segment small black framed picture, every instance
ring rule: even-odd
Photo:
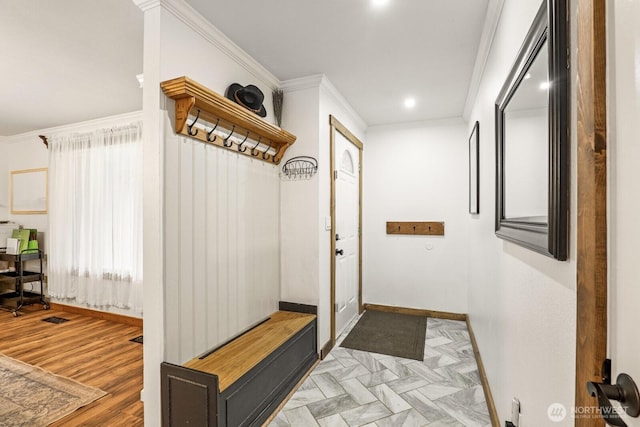
[[[477,120],[474,125],[473,129],[469,138],[469,213],[474,214],[479,214],[479,195],[480,197],[479,188],[479,123]]]

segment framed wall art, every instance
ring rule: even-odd
[[[469,213],[474,214],[479,214],[479,134],[479,123],[477,120],[474,125],[473,129],[469,138]]]
[[[11,214],[46,214],[48,211],[48,168],[38,168],[36,169],[31,169],[11,171],[11,192],[10,196],[11,204]]]

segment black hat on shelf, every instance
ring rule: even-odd
[[[266,117],[266,110],[263,104],[264,99],[264,95],[260,89],[254,85],[243,86],[237,83],[234,83],[228,87],[225,94],[226,97],[231,100],[262,117]]]

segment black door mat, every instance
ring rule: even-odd
[[[427,321],[428,317],[377,311],[366,311],[352,330],[339,346],[353,349],[423,361],[424,351]]]
[[[139,336],[129,340],[129,341],[141,344],[143,344],[143,335]]]
[[[53,317],[50,317],[42,319],[42,321],[51,323],[56,324],[60,324],[68,321],[70,319],[67,319],[55,316],[51,316]]]

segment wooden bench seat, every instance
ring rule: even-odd
[[[315,314],[286,311],[279,311],[272,314],[268,319],[242,335],[210,353],[190,360],[182,366],[164,362],[161,368],[162,382],[163,426],[180,426],[185,425],[221,427],[261,425],[317,360],[317,323]]]

